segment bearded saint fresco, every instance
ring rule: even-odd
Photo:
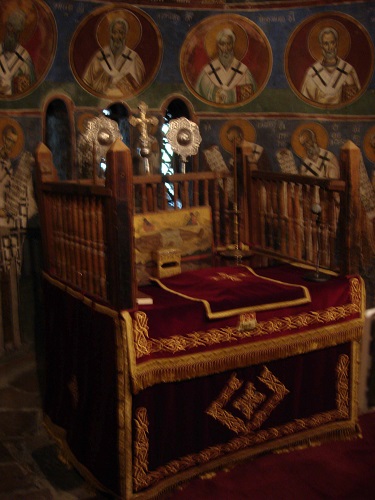
[[[52,14],[47,6],[37,0],[27,0],[11,1],[3,2],[0,15],[0,37],[1,41],[0,50],[0,99],[17,99],[26,95],[35,89],[38,84],[42,82],[52,63],[57,44],[57,32],[55,22]]]
[[[351,17],[339,13],[313,15],[305,21],[291,34],[286,51],[285,64],[286,75],[293,91],[303,100],[316,107],[337,109],[346,106],[360,97],[368,86],[372,73],[374,62],[374,50],[370,37],[364,28]]]
[[[246,104],[256,97],[264,88],[268,80],[272,65],[272,53],[267,39],[259,27],[244,17],[236,15],[218,15],[206,19],[194,27],[187,36],[182,48],[180,58],[181,72],[187,86],[201,100],[219,107],[232,107]]]
[[[328,150],[329,137],[327,132],[323,126],[316,122],[303,122],[294,130],[291,139],[291,144],[294,151],[301,161],[299,168],[299,173],[303,175],[307,175],[324,178],[336,179],[340,178],[340,169],[338,159],[332,152]]]
[[[8,14],[5,21],[5,33],[1,48],[0,59],[0,94],[5,95],[12,95],[22,93],[32,86],[36,80],[34,64],[30,55],[26,49],[19,43],[20,38],[25,27],[26,17],[26,13],[21,9],[15,9]]]
[[[129,24],[123,17],[118,17],[111,20],[109,27],[109,44],[100,49],[95,53],[87,67],[83,77],[83,81],[96,92],[107,95],[109,97],[119,95],[132,94],[140,88],[145,78],[145,70],[144,65],[140,57],[136,52],[126,45],[126,40],[129,29]]]
[[[127,9],[98,9],[85,19],[77,29],[71,42],[70,53],[71,68],[78,82],[89,92],[99,97],[112,98],[130,98],[136,96],[150,84],[156,74],[160,64],[162,49],[161,37],[157,28],[151,19],[144,12]]]
[[[225,28],[220,30],[216,37],[216,44],[217,56],[204,66],[198,78],[195,88],[198,94],[208,100],[218,104],[232,104],[243,101],[251,97],[257,90],[257,84],[254,77],[248,67],[235,57],[235,51],[236,37],[233,30],[229,28]]]

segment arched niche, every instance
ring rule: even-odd
[[[72,179],[76,178],[76,142],[74,130],[75,130],[73,116],[73,103],[65,96],[54,96],[47,101],[44,107],[44,142],[50,150],[52,154],[54,164],[58,171],[60,179]]]
[[[163,103],[161,107],[161,111],[164,117],[169,120],[184,117],[196,123],[196,118],[194,109],[190,101],[183,96],[178,94],[174,94],[169,96]]]
[[[117,122],[121,133],[123,142],[131,149],[131,137],[129,121],[129,112],[125,105],[120,102],[114,102],[107,107],[103,110],[103,114],[107,117]]]

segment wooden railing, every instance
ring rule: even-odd
[[[56,170],[53,164],[51,152],[41,143],[36,151],[37,197],[41,222],[43,253],[43,267],[46,272],[76,289],[121,309],[134,307],[136,282],[135,283],[133,226],[132,179],[132,164],[129,149],[120,141],[116,141],[108,153],[109,167],[105,184],[97,184],[75,181],[58,181]]]
[[[120,141],[116,141],[108,151],[107,158],[106,181],[97,179],[96,183],[87,180],[59,181],[51,153],[45,145],[41,144],[36,151],[37,187],[38,202],[41,220],[44,270],[77,290],[123,309],[134,307],[136,290],[133,219],[135,213],[162,212],[201,206],[210,206],[212,210],[213,238],[214,242],[213,254],[231,244],[233,239],[233,222],[228,180],[230,175],[205,172],[172,175],[168,176],[156,175],[133,176],[129,149]]]
[[[318,257],[320,267],[340,272],[358,272],[357,256],[359,242],[356,215],[360,211],[359,182],[354,177],[356,167],[358,172],[358,154],[351,144],[342,153],[343,180],[318,179],[311,177],[259,171],[244,162],[240,171],[238,213],[239,225],[234,223],[233,202],[233,185],[229,182],[230,174],[209,171],[166,176],[158,175],[133,176],[130,150],[118,139],[107,152],[106,181],[59,181],[50,151],[41,143],[36,152],[37,190],[43,249],[43,266],[45,271],[75,289],[120,309],[135,308],[137,287],[134,248],[134,217],[135,213],[160,212],[200,206],[211,206],[214,241],[214,255],[234,243],[234,229],[238,230],[238,242],[260,258],[252,260],[251,264],[268,265],[278,259],[315,265]],[[317,224],[316,206],[320,211]]]
[[[339,223],[339,214],[343,207],[341,196],[345,189],[345,182],[337,180],[319,179],[303,176],[253,171],[248,174],[248,205],[247,209],[251,215],[248,225],[243,230],[242,238],[253,251],[274,258],[315,265],[318,257],[320,266],[333,270],[340,270],[340,260],[338,252],[337,238]]]
[[[321,267],[343,273],[351,273],[358,272],[361,240],[359,233],[359,215],[362,211],[359,190],[359,166],[360,150],[349,140],[342,148],[340,155],[341,180],[287,174],[275,172],[258,171],[255,165],[247,163],[248,152],[245,148],[241,151],[242,171],[245,196],[241,203],[240,239],[257,255],[262,256],[258,260],[258,265],[268,265],[275,260],[287,260]],[[315,212],[321,210],[319,217]]]

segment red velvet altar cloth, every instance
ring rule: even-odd
[[[287,283],[274,279],[256,274],[252,268],[242,266],[212,267],[186,272],[162,279],[153,279],[157,284],[167,291],[189,299],[202,302],[210,319],[228,317],[252,311],[268,310],[297,305],[310,302],[310,295],[308,290],[305,286]]]
[[[311,299],[309,303],[295,305],[291,302],[276,310],[262,310],[262,305],[256,313],[257,326],[250,330],[241,330],[238,314],[227,318],[207,319],[204,303],[197,301],[193,301],[156,286],[143,287],[142,290],[153,297],[154,303],[149,306],[142,306],[128,317],[129,334],[132,333],[131,347],[135,349],[131,369],[135,392],[148,386],[163,381],[173,381],[200,375],[204,375],[237,367],[338,344],[348,334],[341,331],[339,325],[353,321],[353,328],[362,323],[364,301],[361,277],[353,276],[332,276],[330,280],[324,283],[317,283],[304,280],[307,269],[289,265],[281,265],[269,268],[257,270],[257,274],[278,281],[307,287]]]
[[[357,436],[357,392],[360,340],[363,325],[364,291],[362,280],[356,276],[334,277],[326,283],[309,283],[302,280],[306,270],[287,266],[261,270],[265,276],[308,286],[313,302],[274,311],[259,311],[257,328],[247,331],[238,330],[238,317],[207,321],[203,304],[173,295],[155,286],[146,289],[154,295],[154,304],[137,311],[118,311],[105,307],[69,289],[61,283],[48,277],[44,280],[46,331],[46,385],[44,408],[46,425],[62,447],[65,455],[85,477],[124,498],[151,498],[181,481],[242,459],[270,451]]]

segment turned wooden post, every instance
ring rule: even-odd
[[[247,157],[252,151],[251,147],[241,147],[242,161],[241,169],[242,177],[239,182],[242,182],[242,189],[241,212],[240,237],[241,241],[247,245],[251,246],[252,243],[258,243],[261,239],[260,235],[261,231],[260,226],[257,222],[257,217],[252,216],[256,212],[260,217],[259,197],[259,184],[254,179],[251,174],[258,169],[256,164],[248,162]]]
[[[342,236],[343,266],[343,270],[346,274],[357,273],[360,265],[361,251],[361,230],[360,226],[361,214],[360,185],[360,149],[351,141],[347,141],[341,149],[340,154],[340,159],[341,177],[346,183],[346,188],[344,196],[343,205],[340,209],[339,232]]]
[[[237,214],[238,222],[238,235],[237,239],[241,249],[241,243],[246,243],[248,240],[248,228],[249,224],[248,217],[248,210],[246,196],[247,177],[246,176],[247,171],[246,166],[246,157],[243,152],[244,148],[236,147],[234,150],[233,158],[236,163],[236,167],[234,170],[237,176],[236,182],[237,184],[237,200],[238,216]]]
[[[44,255],[43,264],[44,270],[48,272],[53,272],[54,263],[56,262],[55,250],[51,239],[47,236],[53,232],[53,209],[49,200],[43,193],[42,186],[44,182],[58,181],[58,173],[53,163],[52,154],[51,152],[44,143],[39,143],[35,151],[35,170],[36,196],[38,207],[41,226],[45,230],[41,231],[42,245]]]
[[[136,292],[137,288],[135,264],[134,221],[133,170],[130,149],[118,138],[107,151],[106,187],[112,190],[112,197],[106,210],[112,210],[111,216],[105,220],[117,221],[117,227],[113,226],[105,228],[108,235],[107,261],[108,265],[108,278],[111,285],[108,291],[110,295],[110,302],[118,309],[130,309],[136,306]]]

